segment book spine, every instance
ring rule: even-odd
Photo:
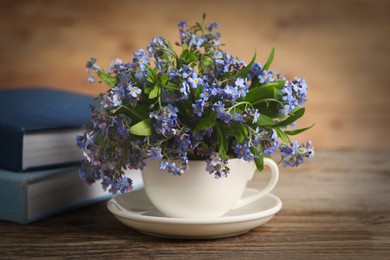
[[[23,171],[22,164],[23,142],[23,133],[20,129],[12,128],[8,128],[0,125],[0,168],[3,168],[18,172]]]
[[[28,223],[27,210],[27,183],[25,182],[18,183],[13,181],[5,180],[0,178],[0,220],[4,220],[9,221],[21,223]]]

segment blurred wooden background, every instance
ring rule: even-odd
[[[111,60],[118,58],[130,60],[134,51],[147,46],[153,37],[162,36],[172,42],[177,40],[177,23],[181,20],[186,20],[190,23],[200,20],[203,13],[207,12],[208,20],[219,22],[223,42],[227,44],[224,49],[249,62],[256,48],[258,55],[258,61],[264,64],[270,50],[275,46],[276,52],[272,70],[281,72],[288,77],[299,76],[305,78],[309,85],[309,98],[306,117],[298,122],[298,127],[308,126],[314,122],[316,127],[301,136],[301,140],[312,139],[317,149],[348,149],[385,150],[390,146],[390,106],[389,67],[390,49],[390,2],[375,0],[338,0],[260,1],[213,1],[209,0],[193,1],[170,0],[166,1],[148,0],[136,1],[31,1],[0,0],[0,88],[40,85],[84,93],[96,94],[104,90],[105,86],[89,85],[86,80],[85,63],[91,56],[96,56],[100,66],[108,66]]]

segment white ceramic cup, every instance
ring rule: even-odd
[[[146,167],[142,172],[145,190],[147,195],[156,208],[168,217],[185,218],[215,218],[223,215],[232,209],[239,208],[255,201],[267,194],[274,188],[278,180],[279,172],[277,164],[272,159],[264,158],[264,164],[271,169],[271,177],[265,187],[260,189],[258,193],[243,199],[241,198],[249,180],[250,181],[257,170],[254,162],[247,162],[241,159],[230,159],[227,164],[230,169],[229,177],[224,177],[217,179],[206,171],[206,161],[189,161],[189,169],[182,176],[174,176],[166,171],[160,171],[160,165],[161,161],[148,159]]]

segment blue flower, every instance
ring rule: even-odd
[[[128,89],[129,93],[132,97],[137,98],[139,94],[140,95],[142,91],[140,88],[130,85],[129,84]]]
[[[214,62],[218,64],[224,64],[225,62],[224,57],[224,53],[221,51],[219,51],[213,55]]]
[[[284,103],[283,107],[279,110],[279,114],[286,115],[290,114],[293,109],[297,106],[302,105],[306,102],[307,98],[307,85],[304,79],[298,78],[296,78],[292,81],[286,81],[285,86],[281,89],[282,97]]]
[[[278,137],[276,132],[273,128],[272,131],[272,135],[270,139],[271,140],[263,140],[262,142],[263,150],[263,154],[267,156],[269,156],[274,153],[277,148],[278,148],[279,144]]]
[[[248,73],[248,76],[251,80],[255,78],[259,78],[257,77],[261,74],[262,68],[262,67],[259,63],[255,62],[250,69]]]
[[[179,71],[177,68],[172,69],[169,73],[169,80],[174,81],[172,80],[177,80],[179,77],[180,76]]]
[[[149,57],[153,57],[159,51],[166,49],[165,39],[162,37],[155,37],[147,48]]]
[[[92,70],[98,70],[99,68],[99,67],[96,63],[97,60],[96,57],[91,57],[90,60],[88,60],[86,64],[86,68]]]
[[[140,82],[142,84],[146,83],[146,79],[148,75],[147,71],[141,71],[137,73],[136,72],[135,76],[139,83]]]
[[[169,116],[175,119],[177,118],[178,108],[173,106],[172,104],[168,104],[164,109],[165,109],[168,115]]]
[[[251,110],[251,114],[250,114],[253,118],[252,124],[258,123],[257,122],[260,116],[260,112],[259,114],[258,109],[253,109],[255,110]]]
[[[159,147],[154,147],[150,148],[147,152],[147,155],[148,157],[153,159],[155,160],[159,160],[163,158],[163,156],[161,152],[161,148]]]
[[[200,77],[199,79],[198,76],[196,72],[193,72],[191,77],[189,79],[188,77],[188,82],[190,83],[192,88],[194,89],[198,87],[197,86],[203,83],[203,81]]]
[[[204,111],[205,101],[202,99],[198,99],[195,104],[192,104],[193,110],[195,114],[199,117],[201,117]]]
[[[202,37],[198,37],[194,34],[192,34],[191,37],[189,44],[191,46],[195,46],[198,50],[204,42],[204,38]]]
[[[190,92],[190,88],[189,84],[185,81],[183,82],[182,82],[180,90],[180,94],[181,92],[184,96],[183,97],[184,99],[188,99],[188,96]]]
[[[107,94],[105,94],[102,99],[100,103],[104,108],[106,108],[111,105],[112,99],[111,101],[111,97]]]
[[[244,116],[241,114],[237,113],[233,113],[232,116],[232,120],[233,120],[239,123],[243,123],[244,121]]]
[[[295,79],[291,82],[293,91],[298,103],[298,105],[300,105],[304,104],[307,100],[307,90],[308,88],[305,80],[304,79],[295,77]]]
[[[123,65],[123,61],[122,60],[117,58],[117,59],[114,60],[110,63],[107,73],[110,74],[116,70],[116,68],[121,67],[119,66]]]
[[[213,23],[209,23],[207,26],[207,28],[210,32],[214,30],[212,29],[218,29],[219,28],[219,24],[215,22]]]
[[[240,87],[244,87],[248,85],[247,84],[246,79],[245,79],[238,77],[235,82],[235,85],[240,88]]]
[[[243,158],[245,161],[249,161],[253,159],[254,158],[254,154],[250,152],[250,147],[247,141],[243,141],[245,142],[240,143],[235,146],[234,147],[234,151],[239,159]]]
[[[122,102],[120,94],[116,93],[115,93],[112,98],[112,104],[115,106],[119,106],[123,103]]]
[[[245,97],[248,91],[249,91],[248,89],[247,80],[242,78],[237,78],[235,82],[235,84],[238,88],[238,97]]]
[[[222,158],[216,152],[212,152],[209,159],[207,160],[206,161],[206,172],[207,170],[210,174],[214,174],[215,179],[216,178],[227,177],[229,173],[230,170],[227,165],[227,160],[222,160]]]
[[[149,65],[149,61],[144,50],[142,49],[140,49],[140,50],[133,53],[133,62],[138,64],[139,67],[141,71],[144,71],[146,69],[145,66],[145,65]]]
[[[186,79],[192,75],[194,71],[192,68],[186,65],[184,65],[180,68],[179,73],[180,73],[182,78],[185,79]]]
[[[282,152],[282,157],[289,157],[294,155],[295,154],[295,150],[292,147],[288,146],[284,146],[284,145],[280,147],[280,151]]]
[[[204,101],[208,101],[211,96],[215,96],[217,93],[217,91],[215,87],[210,87],[206,82],[204,85],[203,83],[202,89],[202,93],[200,94],[200,98],[204,100]]]
[[[182,29],[185,29],[187,25],[187,22],[185,21],[181,21],[178,23],[178,27]]]
[[[229,97],[237,97],[238,95],[238,91],[237,87],[232,87],[234,86],[227,85],[224,90],[225,94]]]
[[[217,117],[222,120],[225,121],[223,122],[227,124],[232,120],[233,116],[232,115],[226,112],[222,113],[217,114]]]
[[[168,136],[174,135],[176,130],[173,129],[176,127],[176,122],[178,109],[171,104],[169,104],[166,106],[161,108],[149,114],[150,118],[154,118],[156,121],[154,125],[155,128],[157,133],[162,134]]]
[[[95,80],[93,76],[89,76],[87,79],[88,82],[92,84],[93,82],[94,84]]]
[[[217,153],[213,152],[210,156],[210,165],[214,167],[222,165],[222,160],[221,158]]]
[[[186,28],[187,26],[187,22],[184,21],[180,21],[178,24],[179,30],[179,37],[182,42],[184,42],[186,37],[186,32],[187,32]]]
[[[101,184],[104,191],[106,191],[109,186],[112,185],[112,179],[108,176],[104,176],[102,179],[102,180]]]
[[[213,110],[217,112],[217,118],[225,122],[225,123],[229,123],[232,118],[232,116],[231,114],[226,112],[224,108],[224,104],[220,101],[214,103],[212,107]]]
[[[131,181],[126,177],[122,177],[124,178],[117,178],[113,184],[112,183],[112,188],[113,188],[117,191],[124,193],[131,190]]]
[[[218,113],[222,113],[226,111],[224,109],[224,105],[221,101],[217,101],[219,102],[214,103],[212,107],[212,109]]]
[[[187,151],[189,148],[191,144],[191,141],[188,134],[184,134],[182,135],[181,135],[179,139],[177,141],[179,148],[183,149],[181,150],[183,151]]]
[[[282,163],[283,167],[289,166],[292,167],[296,167],[303,163],[304,161],[304,157],[311,158],[313,158],[314,154],[314,147],[312,147],[312,145],[310,141],[309,141],[305,144],[300,144],[296,141],[295,140],[292,144],[288,145],[284,144],[280,145],[279,149],[282,153],[282,158],[283,162]]]
[[[94,138],[93,136],[94,134],[87,130],[81,135],[77,135],[76,139],[78,148],[83,149],[83,150],[87,148],[90,143],[93,143]]]
[[[87,147],[86,142],[86,140],[85,135],[77,135],[76,138],[77,143],[77,147],[81,149],[85,149],[86,145]]]
[[[122,120],[117,121],[119,120],[114,119],[113,121],[113,125],[117,126],[116,127],[117,132],[119,136],[117,136],[122,138],[123,139],[127,139],[128,135],[129,137],[129,132],[127,127],[124,121]],[[121,139],[118,138],[120,141]]]
[[[266,83],[267,83],[271,80],[272,76],[272,73],[266,70],[263,70],[261,74],[259,75],[258,76],[259,82],[263,84]]]
[[[174,163],[168,163],[166,166],[167,169],[169,173],[171,173],[173,175],[181,175],[182,173],[181,169],[175,165],[177,164],[173,162]]]

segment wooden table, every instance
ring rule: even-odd
[[[280,181],[273,193],[283,200],[283,209],[268,223],[246,234],[235,237],[216,240],[192,240],[188,241],[157,238],[144,235],[123,225],[110,214],[103,203],[27,225],[22,225],[5,222],[0,222],[0,258],[37,256],[41,257],[106,258],[128,258],[132,257],[163,258],[213,258],[217,259],[258,258],[294,258],[319,257],[328,259],[332,257],[356,259],[365,258],[373,259],[390,257],[390,152],[326,151],[318,151],[315,159],[307,163],[300,168],[292,170],[283,169]],[[254,185],[260,182],[258,177]]]

